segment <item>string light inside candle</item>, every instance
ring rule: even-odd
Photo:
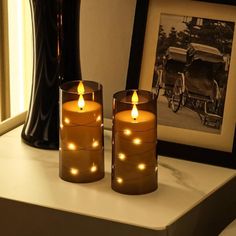
[[[116,178],[118,179],[116,179],[119,184],[122,184],[123,183],[123,179],[119,177]]]
[[[71,168],[70,171],[71,174],[73,175],[77,175],[79,172],[79,170],[75,168]]]
[[[126,155],[123,153],[119,153],[118,156],[119,159],[123,161],[126,159]]]
[[[125,129],[124,132],[125,135],[128,136],[132,134],[130,133],[132,133],[130,129]]]
[[[92,167],[90,169],[91,172],[96,172],[97,170],[97,166],[93,163]]]
[[[75,150],[76,148],[75,144],[73,143],[69,143],[68,145],[68,149],[71,150]]]
[[[77,91],[79,95],[78,104],[78,108],[79,106],[80,110],[84,110],[83,109],[85,105],[85,101],[84,100],[83,95],[85,91],[84,86],[82,82],[83,81],[80,81],[78,87],[77,86]]]
[[[95,148],[99,146],[99,142],[95,140],[93,140],[92,147]]]
[[[70,123],[69,117],[68,119],[67,116],[64,120],[65,123],[68,124]]]
[[[133,141],[133,144],[138,145],[140,145],[142,142],[140,138],[137,138],[133,139],[132,143]]]
[[[138,169],[141,170],[145,170],[146,169],[146,165],[143,163],[141,163],[138,165]]]

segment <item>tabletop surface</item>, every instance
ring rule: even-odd
[[[119,194],[111,189],[111,131],[105,131],[105,178],[96,182],[84,184],[78,184],[66,182],[59,178],[59,171],[58,167],[59,157],[58,151],[53,151],[37,149],[24,144],[21,140],[20,135],[22,127],[18,127],[0,137],[0,197],[65,211],[98,218],[132,225],[157,230],[162,230],[182,216],[231,179],[236,176],[235,170],[187,161],[159,156],[158,190],[152,193],[134,196]]]

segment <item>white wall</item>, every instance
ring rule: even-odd
[[[81,48],[80,47],[82,76],[84,80],[92,80],[100,82],[103,86],[104,109],[105,117],[111,117],[112,105],[112,96],[116,91],[125,89],[126,80],[128,65],[131,41],[133,23],[135,10],[136,0],[81,0],[80,42]]]

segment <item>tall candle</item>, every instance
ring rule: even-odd
[[[65,180],[73,182],[89,182],[101,179],[104,175],[104,159],[103,136],[103,129],[102,106],[101,104],[95,101],[87,100],[82,97],[81,98],[79,93],[78,99],[70,100],[61,104],[60,125],[60,177]],[[79,98],[83,99],[83,107],[78,106]],[[94,98],[92,94],[90,98]]]
[[[136,109],[135,113],[132,109],[120,111],[114,114],[113,127],[113,152],[112,175],[112,188],[116,191],[128,194],[140,194],[150,192],[157,188],[157,168],[156,145],[157,138],[156,123],[156,114],[149,111],[138,109],[139,105],[138,101],[131,105],[129,100],[129,106]],[[121,101],[126,101],[129,99],[122,99]]]

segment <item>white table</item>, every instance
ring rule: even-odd
[[[175,235],[180,236],[189,235],[217,235],[236,215],[236,170],[213,166],[165,157],[159,157],[159,186],[157,191],[149,194],[135,196],[123,195],[113,191],[110,187],[111,145],[111,131],[105,131],[105,167],[106,173],[105,178],[97,182],[86,184],[76,184],[63,181],[58,176],[58,151],[51,151],[38,149],[28,146],[21,141],[20,134],[22,127],[18,127],[0,137],[0,235],[99,235],[145,236],[158,235]]]

